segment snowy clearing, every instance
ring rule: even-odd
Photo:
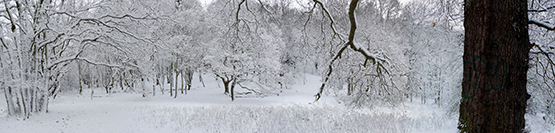
[[[0,124],[1,131],[9,133],[32,132],[78,132],[82,133],[135,132],[191,132],[195,133],[204,132],[456,132],[456,118],[445,117],[445,112],[432,105],[425,105],[414,103],[395,108],[355,109],[338,104],[332,97],[323,97],[322,101],[312,104],[313,96],[317,91],[320,77],[307,75],[305,84],[300,83],[285,91],[278,96],[270,96],[263,98],[239,98],[232,102],[228,97],[224,95],[215,80],[206,78],[206,87],[202,87],[200,83],[195,83],[193,89],[186,95],[180,95],[175,99],[157,92],[157,96],[143,97],[137,93],[116,93],[107,95],[100,89],[95,90],[95,95],[91,101],[90,90],[82,96],[72,93],[64,94],[51,101],[49,113],[33,115],[30,119],[24,121],[11,117],[6,116],[5,105],[0,106],[2,113]],[[1,102],[5,102],[3,97]]]

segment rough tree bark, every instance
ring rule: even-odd
[[[459,128],[462,132],[523,132],[525,125],[525,116],[526,102],[530,97],[526,90],[529,51],[531,47],[529,40],[528,29],[527,0],[466,0],[465,5],[464,14],[465,18],[464,23],[465,30],[464,53],[464,76],[462,84],[463,88],[460,107]]]

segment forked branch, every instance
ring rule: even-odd
[[[348,42],[343,45],[342,47],[330,62],[328,68],[329,69],[323,82],[318,93],[315,96],[316,102],[320,99],[326,84],[330,78],[331,74],[333,70],[333,63],[339,58],[340,58],[345,49],[350,46],[352,50],[353,50],[362,54],[366,59],[367,60],[371,60],[374,65],[376,65],[377,69],[381,69],[385,70],[386,73],[387,71],[383,66],[381,62],[386,62],[386,60],[382,58],[379,58],[378,56],[371,53],[365,48],[355,43],[354,39],[357,26],[356,18],[355,14],[355,10],[359,1],[360,0],[352,0],[349,6],[349,11],[348,13],[351,26],[349,34]],[[325,7],[324,4],[317,0],[313,0],[313,1],[321,6],[330,19],[331,23],[330,25],[335,33],[336,31],[334,27],[334,21],[329,14],[329,13]]]

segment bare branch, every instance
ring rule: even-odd
[[[56,42],[66,34],[64,33],[60,33],[62,34],[58,34],[54,39],[49,41],[47,40],[43,41],[39,43],[38,48],[40,48],[52,43]]]
[[[333,70],[333,63],[338,59],[342,56],[341,55],[349,45],[347,42],[339,51],[330,62],[328,69],[329,69],[326,75],[325,75],[326,77],[323,82],[318,93],[315,96],[315,101],[318,101],[320,99],[326,84],[330,78],[331,74]]]
[[[349,36],[349,43],[354,44],[354,38],[357,27],[356,16],[355,17],[355,12],[354,10],[356,9],[358,2],[358,0],[352,0],[349,6],[349,10],[348,13],[351,26]],[[352,44],[351,47],[354,47]]]
[[[112,18],[116,19],[120,19],[129,18],[139,20],[156,20],[160,18],[153,18],[146,16],[142,17],[138,17],[127,14],[126,14],[122,16],[120,16],[106,15],[99,18],[98,19]]]
[[[551,9],[555,9],[555,6],[550,6],[552,7],[547,7],[543,9],[531,9],[527,11],[529,12],[545,12]]]
[[[545,54],[547,57],[547,54],[555,54],[555,46],[542,44],[535,42],[530,42],[533,46],[538,48],[540,50],[538,51],[531,51],[532,54],[540,54],[538,53]]]
[[[0,41],[2,44],[4,48],[8,50],[8,48],[3,39],[3,37],[0,37]]]
[[[83,61],[89,64],[94,65],[103,66],[113,68],[125,69],[129,67],[127,67],[120,65],[109,64],[96,62],[89,60],[85,58],[75,57],[72,58],[68,58],[59,60],[55,62],[47,68],[50,69],[51,69],[56,66],[62,63],[69,63],[73,61]],[[133,69],[139,70],[137,66],[131,64],[127,64],[129,65],[133,67],[135,68]]]
[[[339,37],[342,41],[343,40],[342,36],[344,36],[338,32],[335,27],[335,21],[332,16],[329,12],[325,5],[320,1],[318,0],[314,0],[312,1],[316,3],[314,4],[320,5],[320,6],[328,18],[329,20],[330,18],[330,27],[334,33],[334,35],[339,35]],[[358,0],[355,1],[358,2]],[[352,0],[351,4],[353,2]]]
[[[542,8],[542,9],[546,11],[543,12],[547,12],[552,14],[555,15],[555,12],[551,11],[546,7],[538,1],[536,1],[537,5],[538,6]],[[552,8],[554,7],[550,7],[548,8]]]
[[[15,31],[16,25],[15,27],[14,21],[12,17],[8,8],[9,7],[6,0],[4,0],[4,2],[7,14],[11,23],[11,28],[12,32],[16,32]]]
[[[53,14],[59,14],[68,16],[74,18],[78,19],[77,23],[71,27],[74,28],[78,26],[83,22],[89,22],[93,23],[118,31],[118,32],[133,38],[137,40],[151,44],[152,44],[156,47],[160,47],[154,43],[150,40],[139,37],[121,29],[115,26],[112,26],[108,24],[105,22],[101,21],[101,19],[108,18],[112,18],[121,19],[125,18],[140,19],[150,19],[154,20],[158,18],[141,17],[137,17],[130,15],[127,14],[122,16],[118,16],[106,15],[99,18],[81,18],[79,17],[66,12],[56,12]]]
[[[316,99],[315,101],[319,100],[324,89],[326,84],[328,81],[331,75],[333,68],[333,63],[339,58],[346,48],[350,46],[353,50],[360,53],[365,56],[366,60],[372,60],[374,65],[376,65],[377,69],[378,75],[381,75],[382,71],[381,72],[382,68],[384,71],[382,72],[388,73],[387,68],[386,70],[381,62],[386,62],[386,60],[375,55],[370,53],[367,49],[355,43],[354,38],[357,26],[355,14],[355,10],[359,1],[360,0],[352,0],[349,7],[349,13],[348,11],[351,27],[349,35],[348,42],[344,44],[344,45],[334,57],[330,62],[328,66],[328,72],[325,79],[320,88],[319,92],[315,95]],[[334,28],[334,22],[329,13],[325,7],[321,2],[317,0],[312,0],[315,2],[319,4],[323,9],[330,19],[331,23],[331,26],[335,33],[337,34]]]
[[[239,23],[240,21],[239,17],[239,13],[241,9],[241,5],[246,2],[246,0],[242,0],[238,5],[238,8],[235,15],[236,15],[236,23]]]
[[[261,0],[258,0],[258,1],[262,8],[263,9],[270,14],[274,14],[272,11],[268,10]]]
[[[551,58],[549,55],[552,54],[554,54],[555,46],[547,45],[542,44],[534,42],[531,42],[531,44],[532,44],[539,49],[541,54],[545,56],[546,56],[547,60],[548,58],[548,63],[551,65],[555,65],[555,63]],[[552,70],[553,75],[555,75],[555,71]],[[546,47],[549,49],[544,49],[544,47]],[[536,73],[538,73],[537,70],[536,68]],[[544,80],[546,80],[545,78],[544,76]],[[541,62],[538,63],[542,64]],[[552,68],[553,70],[553,67]]]
[[[546,28],[548,30],[555,30],[555,25],[552,25],[545,22],[539,21],[534,19],[530,19],[529,22],[529,24],[533,24],[536,25],[540,27]]]

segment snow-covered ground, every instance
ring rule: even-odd
[[[83,96],[72,93],[63,94],[52,100],[49,107],[49,113],[33,115],[30,119],[23,121],[13,117],[6,117],[6,104],[0,104],[0,133],[31,133],[36,132],[59,133],[101,133],[158,132],[162,133],[183,132],[237,132],[241,133],[250,132],[312,132],[316,133],[355,132],[456,132],[456,117],[448,117],[445,112],[435,106],[417,103],[407,103],[400,107],[394,108],[355,109],[339,105],[332,96],[323,97],[321,101],[313,103],[313,96],[318,90],[320,77],[307,75],[304,84],[302,82],[279,94],[260,98],[239,98],[232,102],[228,97],[224,95],[222,87],[210,76],[205,76],[206,88],[196,80],[191,91],[186,95],[179,95],[174,99],[166,92],[163,96],[158,90],[155,96],[143,97],[137,93],[115,93],[107,95],[100,89],[96,89],[92,101],[89,88]],[[5,103],[5,97],[1,97],[0,103]]]

